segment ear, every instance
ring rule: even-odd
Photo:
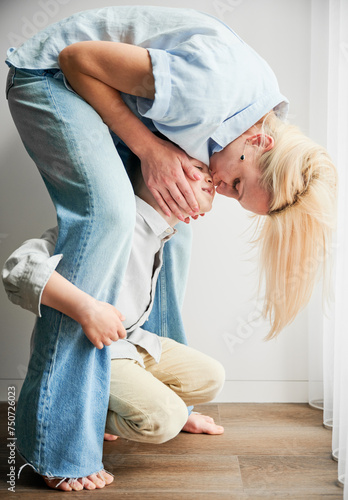
[[[256,134],[248,138],[247,142],[254,146],[256,146],[261,149],[263,153],[270,150],[274,147],[274,138],[269,135],[259,133],[261,134]]]

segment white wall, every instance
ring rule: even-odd
[[[302,312],[293,324],[284,331],[278,340],[266,343],[262,339],[267,331],[267,324],[257,317],[261,307],[253,295],[257,287],[256,264],[248,260],[250,255],[245,232],[250,223],[249,217],[234,200],[217,197],[213,212],[194,223],[194,245],[190,279],[184,311],[184,319],[191,345],[218,358],[226,366],[227,379],[224,391],[219,397],[219,401],[307,401],[307,311]],[[268,61],[278,77],[281,90],[291,101],[290,119],[307,132],[309,116],[310,18],[310,0],[201,0],[127,1],[71,0],[40,0],[10,1],[1,2],[0,31],[1,52],[4,60],[7,47],[23,40],[45,26],[80,10],[116,4],[154,4],[181,7],[193,7],[219,17],[236,31]],[[0,265],[23,240],[41,234],[44,229],[55,224],[55,213],[36,168],[23,148],[3,97],[0,102],[1,128],[0,140],[1,156],[0,213]],[[0,294],[0,308],[1,326],[0,400],[6,399],[8,385],[16,385],[19,391],[28,360],[30,334],[34,319],[32,315],[10,304],[2,288]],[[4,63],[0,68],[4,85],[7,71]]]

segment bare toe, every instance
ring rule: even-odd
[[[68,482],[69,481],[63,481],[58,487],[57,484],[62,480],[60,479],[52,479],[45,476],[42,476],[47,486],[53,489],[64,491],[72,491],[72,489]]]
[[[104,435],[104,440],[109,441],[114,441],[119,437],[117,436],[112,434],[106,433]]]
[[[88,479],[93,482],[96,488],[99,489],[104,488],[106,484],[104,479],[101,479],[98,474],[93,474],[89,476],[88,475]]]
[[[76,479],[76,480],[73,481],[69,483],[73,491],[80,491],[85,488],[84,487],[80,481]]]
[[[111,474],[103,470],[97,474],[93,474],[89,476],[84,478],[80,478],[73,481],[69,481],[69,479],[63,481],[58,478],[51,478],[44,476],[42,476],[47,486],[53,489],[64,491],[80,491],[84,489],[89,490],[100,489],[113,482],[114,478]]]
[[[102,477],[103,477],[106,484],[107,485],[111,484],[114,480],[114,476],[113,475],[109,473],[104,470],[99,473]]]
[[[79,481],[83,487],[83,488],[88,490],[92,490],[96,489],[96,487],[94,483],[89,479],[87,478],[89,477],[83,477],[85,478],[80,478]]]

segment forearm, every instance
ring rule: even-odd
[[[169,216],[173,213],[181,220],[185,220],[186,214],[195,215],[199,208],[191,186],[186,179],[186,175],[196,181],[196,173],[187,156],[182,150],[156,137],[135,115],[122,100],[120,92],[152,100],[155,98],[155,83],[149,51],[141,47],[121,43],[98,41],[86,41],[73,44],[63,49],[59,56],[59,64],[73,89],[93,107],[112,131],[116,133],[141,161],[142,173],[146,184],[163,212]]]
[[[125,44],[110,42],[80,42],[67,47],[60,53],[59,60],[61,68],[73,89],[93,107],[112,131],[118,135],[136,155],[140,157],[152,148],[156,147],[158,139],[133,113],[124,102],[121,97],[120,92],[153,99],[155,91],[150,57],[146,49]]]
[[[41,299],[41,303],[57,310],[70,317],[80,323],[81,323],[86,313],[92,306],[95,299],[75,286],[61,275],[54,270],[43,291]]]
[[[54,270],[43,291],[42,298],[42,304],[55,309],[70,317],[80,323],[85,334],[95,347],[102,349],[104,345],[108,346],[114,341],[126,337],[126,331],[122,324],[125,318],[115,307],[110,304],[99,301],[81,290],[67,280]]]

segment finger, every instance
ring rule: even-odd
[[[201,178],[201,176],[195,167],[192,166],[191,163],[182,162],[182,167],[186,175],[193,180],[200,180]]]
[[[192,212],[190,208],[187,204],[184,198],[179,190],[176,186],[171,186],[170,190],[162,194],[165,201],[172,213],[178,218],[183,221],[187,215],[187,213],[191,214]]]
[[[166,216],[170,217],[172,214],[168,206],[164,200],[160,192],[155,189],[150,189],[151,192],[159,206],[162,211]]]
[[[197,214],[191,210],[191,208],[188,204],[185,197],[180,189],[178,185],[173,185],[169,187],[171,188],[167,188],[167,192],[162,195],[165,201],[173,213],[181,220],[183,220],[184,215],[188,214],[192,216]],[[185,179],[185,183],[189,186],[189,190],[186,191],[186,195],[188,195],[191,188]],[[199,210],[199,208],[196,201],[195,202],[197,210]],[[195,201],[193,194],[192,195]]]
[[[127,337],[127,333],[124,327],[121,324],[121,326],[118,330],[118,334],[119,338],[123,338],[122,339]]]
[[[95,347],[100,350],[103,349],[104,345],[101,341],[95,341],[93,342],[92,342]]]
[[[181,195],[185,200],[185,205],[179,204],[189,215],[197,215],[197,212],[199,212],[199,206],[192,189],[190,185],[184,177],[183,181],[179,180],[177,183],[177,187]]]
[[[165,195],[161,194],[158,190],[157,194],[159,195],[158,199],[162,201],[160,202],[167,208],[163,209],[161,204],[161,209],[169,218],[173,213],[180,221],[184,221],[185,219],[184,215],[181,213],[180,209],[171,196],[170,192],[166,191]],[[157,204],[160,204],[159,200]]]
[[[116,312],[118,316],[121,321],[125,321],[126,318],[125,317],[121,312],[116,309]]]

